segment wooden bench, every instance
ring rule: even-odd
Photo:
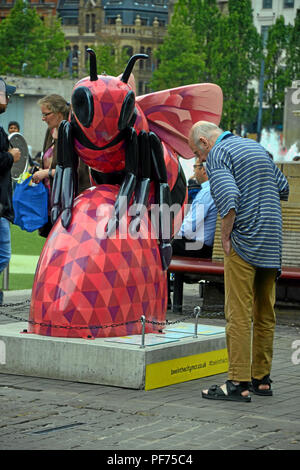
[[[282,273],[277,283],[277,288],[276,297],[284,302],[290,298],[299,305],[300,301],[300,194],[300,163],[291,163],[277,164],[280,170],[284,173],[288,180],[290,189],[289,200],[281,202],[282,210],[283,233],[282,254]],[[198,274],[204,282],[204,294],[207,294],[206,285],[211,285],[221,286],[224,282],[223,251],[221,244],[221,221],[218,215],[215,235],[212,260],[202,259],[188,258],[173,256],[169,269],[169,273],[174,273],[174,278],[173,312],[182,312],[184,276],[185,274]],[[218,294],[221,289],[212,289],[211,297]],[[223,305],[223,298],[221,294],[219,297]]]
[[[184,276],[186,274],[200,274],[201,280],[208,281],[215,281],[223,283],[224,275],[224,266],[222,262],[218,262],[206,259],[200,259],[177,256],[173,256],[168,271],[174,274],[173,299],[173,312],[182,312],[183,298]],[[282,269],[281,275],[278,281],[286,281],[300,287],[300,267],[295,267],[283,266]]]

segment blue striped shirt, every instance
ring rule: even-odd
[[[201,188],[195,197],[189,211],[185,217],[182,225],[178,233],[179,236],[184,237],[190,240],[196,240],[201,242],[208,246],[212,246],[213,245],[216,226],[217,214],[217,209],[211,195],[209,181],[206,181],[201,184]]]
[[[232,246],[239,256],[252,265],[258,267],[281,269],[282,233],[282,223],[280,199],[288,200],[289,188],[287,180],[261,145],[253,140],[224,133],[219,141],[215,144],[207,156],[206,169],[210,183],[212,196],[222,219],[233,207],[236,213],[236,217],[231,235]]]

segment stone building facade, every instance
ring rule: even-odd
[[[66,65],[71,75],[81,77],[87,75],[88,65],[88,55],[86,51],[89,47],[108,42],[115,46],[119,51],[125,49],[129,56],[138,53],[145,53],[149,55],[149,61],[140,61],[134,72],[136,81],[137,94],[143,94],[149,91],[149,84],[153,71],[157,65],[154,56],[153,52],[162,42],[165,35],[168,22],[168,0],[154,0],[150,3],[146,0],[125,0],[121,1],[111,0],[58,0],[57,11],[62,20],[63,31],[70,43],[70,53]]]

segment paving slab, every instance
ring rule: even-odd
[[[203,460],[201,450],[231,450],[300,450],[300,364],[300,354],[295,356],[294,342],[300,340],[300,312],[293,312],[293,319],[287,309],[287,320],[281,321],[285,314],[281,311],[275,333],[273,366],[271,376],[273,380],[272,386],[274,393],[272,397],[261,397],[253,395],[250,403],[211,402],[201,398],[201,390],[215,383],[220,384],[228,378],[226,373],[200,378],[150,390],[126,388],[115,386],[37,377],[29,377],[11,373],[0,373],[0,450],[88,450],[97,451],[97,464],[107,465],[109,457],[122,456],[129,453],[150,461],[153,455],[173,454],[178,455],[191,455],[198,468]],[[185,287],[185,316],[198,302],[196,286]],[[26,307],[7,308],[6,311],[21,319],[27,314]],[[224,326],[225,320],[220,318],[201,318],[201,324]],[[0,315],[0,325],[10,324],[13,320]],[[19,302],[22,296],[11,293],[9,300]],[[167,318],[171,320],[177,318],[169,311]],[[146,468],[143,459],[137,468]],[[28,299],[27,292],[23,299]]]

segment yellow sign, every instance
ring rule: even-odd
[[[228,360],[227,349],[222,349],[184,357],[147,365],[146,367],[145,382],[145,390],[149,390],[170,385],[226,372],[228,371]]]

